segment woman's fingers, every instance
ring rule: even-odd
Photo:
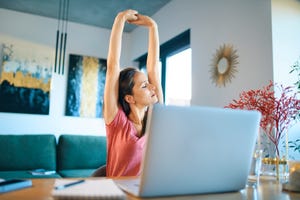
[[[145,15],[137,14],[136,17],[137,15],[137,19],[135,20],[128,21],[129,23],[137,25],[145,26],[149,26],[155,22],[150,18],[151,17]]]
[[[128,9],[130,10],[126,10],[125,13],[126,19],[129,23],[129,21],[133,21],[138,19],[137,14],[139,13],[135,10],[134,10]]]

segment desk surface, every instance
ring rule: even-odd
[[[166,200],[170,199],[195,200],[193,199],[208,200],[216,200],[214,199],[223,200],[230,200],[234,199],[249,200],[270,199],[275,200],[293,200],[300,199],[300,193],[297,193],[282,191],[282,185],[274,181],[270,180],[260,181],[260,183],[256,186],[247,187],[239,192],[218,194],[201,195],[183,196],[156,198],[154,199],[162,199]],[[21,199],[48,200],[53,200],[51,193],[54,185],[55,179],[32,179],[33,185],[32,187],[7,193],[0,194],[0,200],[17,200]],[[127,195],[127,199],[134,200],[139,198]],[[147,200],[151,200],[148,197]]]

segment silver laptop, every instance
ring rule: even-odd
[[[259,129],[260,113],[256,111],[234,110],[230,109],[196,106],[186,107],[161,105],[157,104],[150,108],[146,127],[147,141],[143,159],[141,176],[135,180],[120,180],[116,183],[125,191],[139,197],[150,197],[214,193],[237,191],[245,187],[250,168],[252,155],[256,139]]]

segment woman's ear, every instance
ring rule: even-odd
[[[135,103],[135,101],[133,95],[125,95],[125,97],[124,98],[127,103],[131,104]]]

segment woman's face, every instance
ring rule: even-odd
[[[142,106],[148,106],[157,102],[158,100],[157,96],[155,92],[155,86],[154,86],[148,82],[148,80],[145,74],[141,72],[136,72],[133,78],[134,78],[134,86],[132,90],[133,96],[132,94],[135,104],[138,104]]]

